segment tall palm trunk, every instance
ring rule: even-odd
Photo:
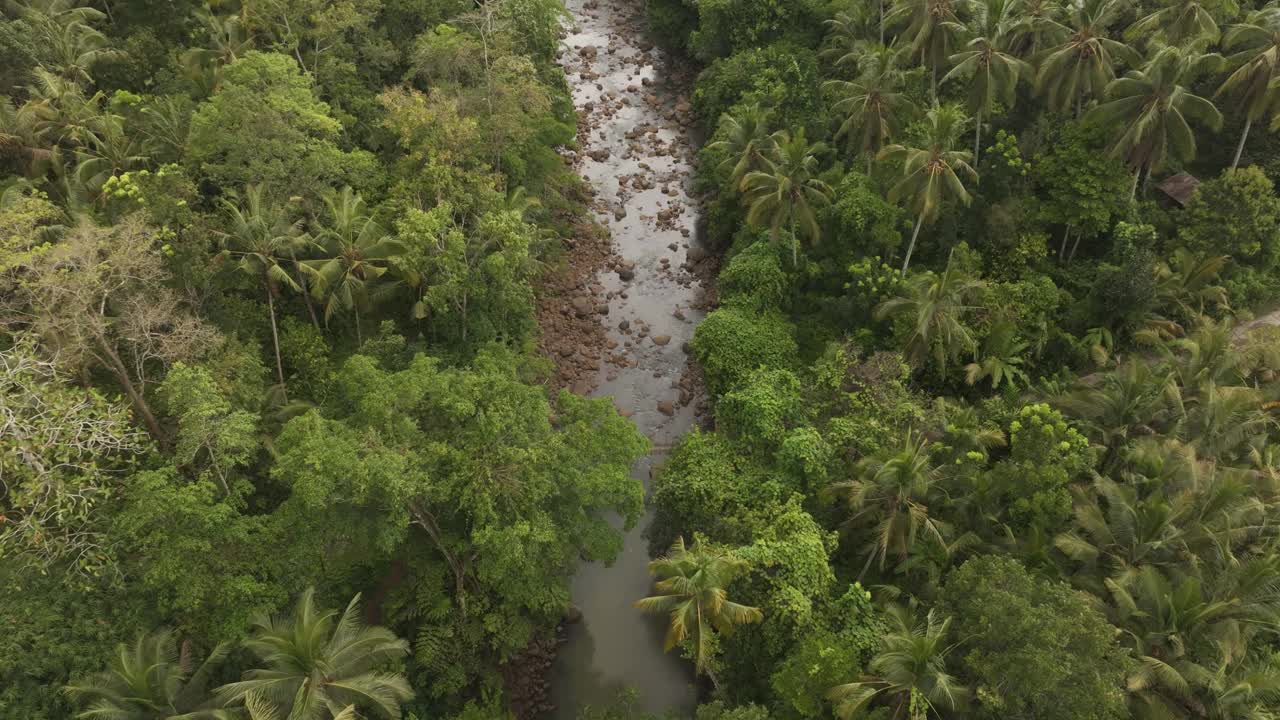
[[[281,356],[276,315],[272,290],[269,281],[264,280],[264,288],[267,296],[272,335],[274,354],[278,380],[280,385],[283,398],[287,401],[287,389],[283,373]]]
[[[1239,163],[1251,127],[1252,121],[1252,117],[1247,117],[1242,133],[1235,152],[1231,166],[1231,170],[1235,170]]]
[[[298,281],[308,313],[314,328],[319,332],[321,328],[312,301],[310,289],[307,282],[306,276],[301,270],[295,253],[291,249],[290,254],[290,258],[294,265]]]
[[[1066,256],[1066,250],[1072,229],[1072,225],[1067,225],[1063,237],[1060,249],[1059,256],[1060,263],[1064,261]]]
[[[901,273],[904,278],[906,275],[914,249],[924,219],[924,215],[922,212],[915,224],[911,238],[905,255]]]
[[[885,16],[885,4],[884,0],[880,0],[879,5],[879,44],[884,46],[885,28],[884,20]]]
[[[1136,199],[1136,193],[1140,177],[1142,172],[1142,167],[1139,163],[1136,168],[1131,186],[1131,201]]]
[[[980,108],[975,114],[975,131],[974,142],[973,159],[974,167],[977,168],[980,147],[980,143],[982,123],[982,114]]]

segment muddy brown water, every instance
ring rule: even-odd
[[[624,0],[567,0],[571,16],[562,59],[580,116],[587,119],[591,129],[579,136],[580,172],[595,189],[599,220],[609,228],[619,257],[634,265],[634,277],[625,282],[614,272],[603,273],[596,281],[615,294],[605,323],[620,352],[633,343],[626,356],[635,360],[634,366],[601,365],[597,396],[611,396],[653,442],[655,450],[637,464],[632,474],[648,487],[651,469],[661,465],[670,447],[693,425],[696,402],[680,406],[679,380],[687,362],[683,348],[703,314],[693,308],[699,297],[698,285],[682,269],[688,248],[695,245],[696,204],[691,195],[691,141],[674,112],[688,113],[683,97],[664,85],[663,55],[646,44],[639,14],[640,2]],[[608,704],[623,688],[634,688],[644,710],[691,716],[696,700],[692,668],[677,652],[663,653],[663,619],[640,615],[631,604],[649,593],[647,544],[641,533],[650,518],[649,514],[626,535],[624,548],[614,564],[584,563],[572,582],[573,603],[582,611],[582,622],[569,625],[552,672],[551,693],[554,720],[572,720],[583,706]],[[676,405],[671,416],[657,409],[664,400]],[[663,334],[671,338],[664,346],[652,341]],[[618,328],[624,319],[631,326],[628,334]],[[637,329],[647,326],[648,337],[639,338]]]

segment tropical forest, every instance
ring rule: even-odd
[[[1280,252],[1280,0],[0,0],[0,720],[1276,720],[1280,715]]]

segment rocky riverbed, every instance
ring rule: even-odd
[[[715,260],[697,242],[698,205],[691,188],[695,151],[689,132],[693,119],[688,93],[692,78],[680,62],[671,62],[645,38],[641,3],[634,0],[567,0],[572,19],[563,41],[561,58],[579,114],[578,145],[569,158],[588,186],[598,225],[582,227],[570,242],[567,268],[547,284],[540,313],[543,352],[557,365],[556,383],[580,393],[607,396],[654,442],[654,452],[639,462],[633,475],[646,484],[673,444],[694,424],[703,403],[698,374],[688,361],[689,342],[710,301],[703,280],[714,275]],[[662,652],[662,620],[639,615],[631,603],[649,592],[646,544],[640,533],[649,518],[627,533],[624,549],[614,565],[584,564],[573,581],[574,622],[567,623],[553,662],[544,648],[532,649],[531,665],[550,666],[550,698],[526,697],[523,708],[542,708],[555,718],[573,718],[583,706],[607,703],[627,686],[638,690],[641,706],[652,711],[691,712],[696,699],[691,668],[676,655]]]

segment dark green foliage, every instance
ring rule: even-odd
[[[714,127],[721,115],[737,105],[757,102],[778,110],[776,121],[779,127],[803,127],[816,122],[820,100],[817,58],[815,52],[787,43],[777,43],[761,47],[755,47],[714,62],[701,75],[694,94],[694,108],[704,127]]]
[[[901,211],[876,191],[870,179],[856,172],[848,172],[835,188],[835,193],[826,215],[830,227],[832,252],[839,258],[879,256],[888,257],[899,251],[902,240],[901,231],[903,220]]]
[[[815,0],[798,0],[791,2],[776,0],[702,0],[697,3],[698,26],[689,39],[689,45],[695,56],[704,61],[727,56],[757,47],[782,37],[793,36],[806,45],[811,45],[818,34],[817,30],[820,14],[820,4]]]
[[[663,48],[673,52],[683,52],[688,50],[690,35],[698,25],[698,6],[689,0],[654,0],[645,6],[647,28],[651,37]]]
[[[1116,641],[1116,633],[1085,595],[1064,584],[1032,576],[1016,559],[997,556],[982,556],[967,561],[947,580],[945,604],[964,634],[959,651],[961,673],[976,686],[976,715],[986,718],[1033,717],[1049,720],[1103,720],[1128,717],[1122,689],[1131,661]]]

